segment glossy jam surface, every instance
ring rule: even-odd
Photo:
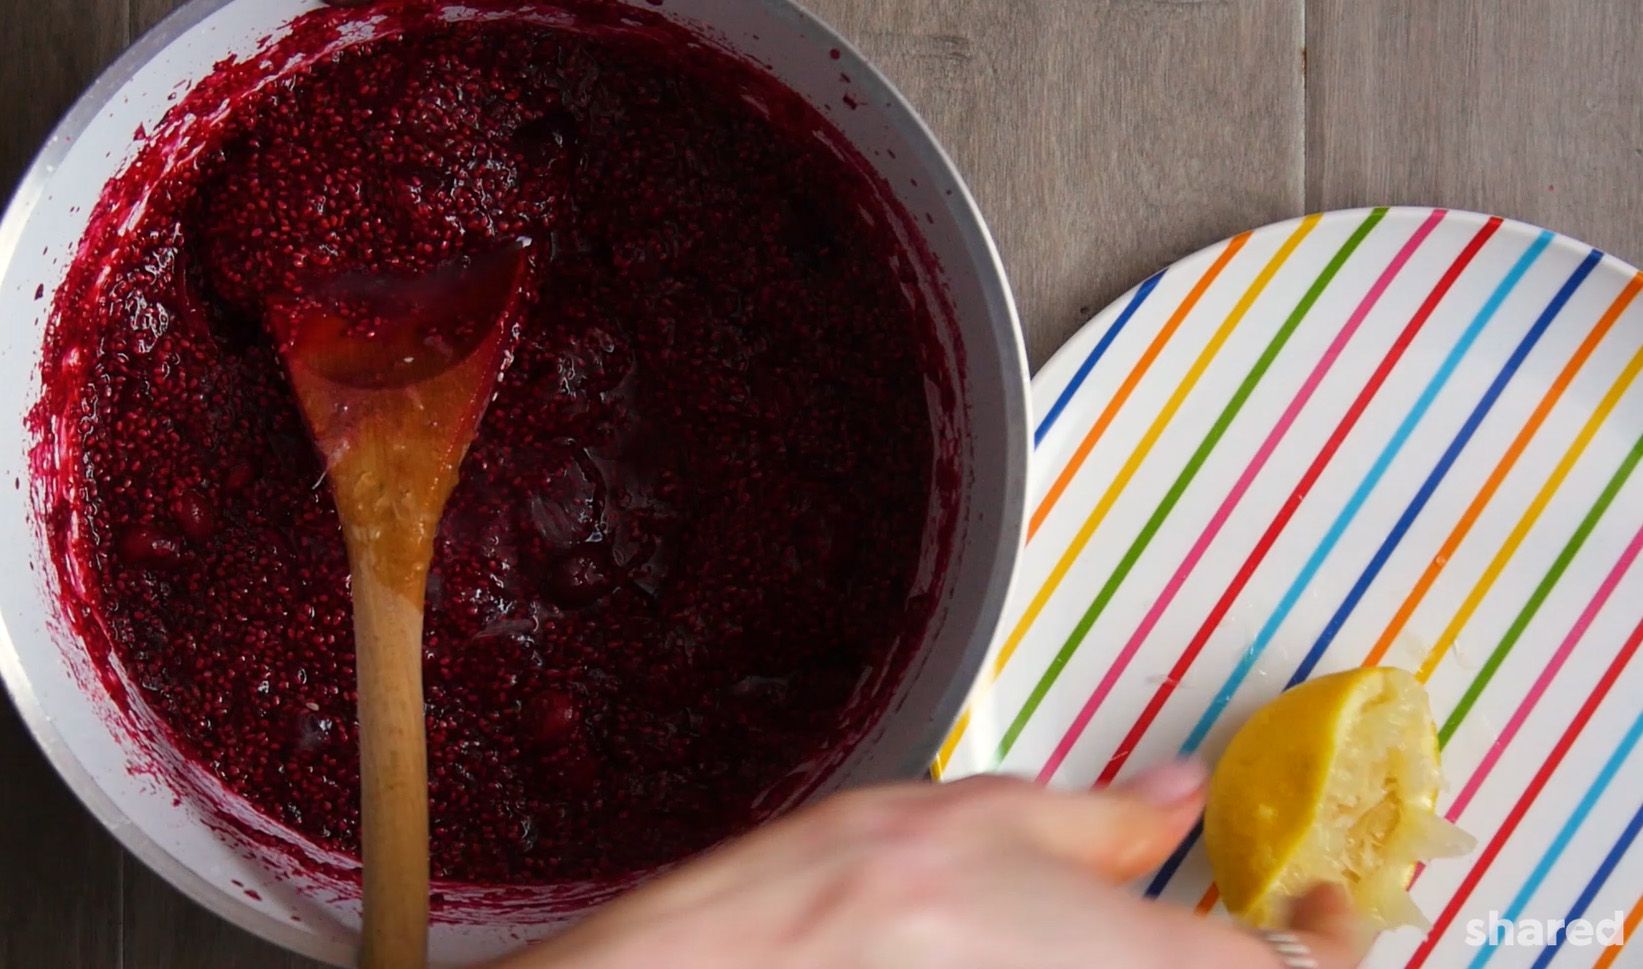
[[[909,600],[926,525],[933,449],[920,351],[932,318],[907,292],[908,264],[866,174],[815,138],[815,110],[724,58],[676,57],[669,37],[582,35],[540,25],[435,25],[349,49],[246,97],[200,154],[157,177],[143,221],[117,246],[89,297],[59,309],[57,351],[88,356],[75,417],[84,556],[113,656],[188,754],[269,815],[325,845],[354,851],[358,825],[351,624],[345,554],[331,496],[265,325],[269,304],[354,272],[414,278],[457,257],[529,240],[533,297],[515,351],[442,523],[431,580],[425,654],[436,877],[463,882],[528,883],[616,877],[681,857],[757,820],[877,714],[925,619]]]

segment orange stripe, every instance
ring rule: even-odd
[[[1251,236],[1251,232],[1245,232],[1232,238],[1159,331],[1080,443],[1032,515],[1028,528],[1028,540],[1034,536],[1092,450],[1162,350],[1210,285]]]
[[[1379,664],[1420,603],[1554,407],[1590,356],[1643,286],[1643,273],[1637,273],[1619,294],[1567,363],[1436,553],[1363,662],[1364,667]]]
[[[1625,920],[1621,940],[1607,947],[1592,969],[1609,969],[1614,963],[1621,951],[1635,934],[1643,920],[1643,897],[1640,897]]]
[[[1198,915],[1206,915],[1210,913],[1219,899],[1218,887],[1212,883],[1194,908]]]
[[[1423,683],[1428,682],[1488,593],[1587,448],[1643,369],[1643,347],[1640,347],[1607,391],[1493,557],[1462,602],[1452,619],[1431,647],[1415,675]]]

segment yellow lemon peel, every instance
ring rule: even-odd
[[[1441,778],[1437,732],[1423,685],[1408,671],[1382,667],[1353,670],[1309,681],[1282,694],[1257,711],[1233,737],[1211,777],[1204,821],[1204,843],[1225,904],[1233,915],[1258,928],[1281,928],[1293,899],[1320,882],[1344,885],[1362,917],[1379,928],[1430,925],[1406,891],[1415,866],[1422,861],[1470,853],[1476,841],[1435,813]]]

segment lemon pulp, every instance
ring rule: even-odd
[[[1296,686],[1265,705],[1236,733],[1217,765],[1209,787],[1204,824],[1205,846],[1226,907],[1237,917],[1260,928],[1280,927],[1292,900],[1318,883],[1331,882],[1345,886],[1364,918],[1381,928],[1430,925],[1408,895],[1407,885],[1417,862],[1469,853],[1476,843],[1434,812],[1441,779],[1436,728],[1424,688],[1410,672],[1389,668],[1366,668],[1327,676]]]

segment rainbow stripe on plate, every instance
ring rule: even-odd
[[[1622,918],[1631,933],[1643,919],[1643,752],[1643,665],[1632,662],[1643,636],[1643,419],[1643,274],[1593,248],[1518,222],[1442,209],[1380,208],[1314,215],[1240,235],[1169,266],[1101,313],[1036,376],[1035,468],[1028,546],[998,643],[934,767],[943,778],[999,769],[1060,785],[1105,785],[1136,763],[1197,751],[1213,757],[1250,711],[1282,689],[1320,673],[1380,662],[1413,668],[1432,692],[1452,790],[1442,810],[1481,840],[1478,853],[1419,873],[1412,891],[1436,924],[1430,936],[1398,932],[1380,941],[1369,966],[1616,966],[1623,949],[1469,947],[1462,928],[1492,911],[1504,918]],[[1217,900],[1193,835],[1145,889],[1209,911]]]

